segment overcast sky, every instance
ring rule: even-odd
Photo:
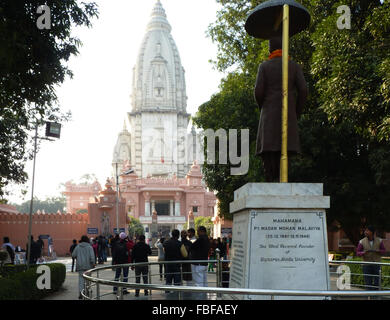
[[[60,183],[78,179],[86,173],[95,174],[101,184],[110,176],[113,149],[127,113],[131,111],[131,102],[132,72],[151,12],[156,0],[94,0],[99,6],[100,18],[93,20],[93,27],[74,30],[74,35],[78,36],[83,43],[78,56],[71,59],[68,65],[75,75],[73,79],[67,79],[57,92],[62,110],[72,112],[72,121],[63,125],[60,139],[54,142],[43,141],[36,160],[35,186],[34,195],[40,198],[60,195]],[[172,35],[178,48],[182,64],[185,70],[188,100],[187,112],[193,114],[197,111],[198,106],[207,101],[218,89],[219,82],[223,75],[214,70],[209,60],[216,58],[216,47],[206,35],[208,25],[214,22],[219,7],[214,0],[161,0],[172,28]],[[31,179],[24,187],[29,190],[24,199],[19,191],[21,187],[13,187],[9,201],[19,203],[31,198]],[[32,177],[32,162],[26,165],[26,172]]]

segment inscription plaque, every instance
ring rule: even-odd
[[[233,242],[231,259],[232,261],[230,281],[230,287],[254,288],[261,289],[300,290],[329,290],[329,280],[327,242],[325,210],[300,210],[264,209],[262,210],[246,210],[234,214],[233,227]],[[268,299],[271,297],[251,295],[246,297],[238,296],[235,298],[258,299]],[[286,297],[280,296],[276,299],[295,299],[300,297]]]

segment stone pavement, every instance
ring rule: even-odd
[[[64,284],[60,290],[45,298],[44,300],[78,300],[78,283],[79,279],[78,272],[71,272],[72,258],[59,258],[56,260],[48,263],[63,263],[66,267],[66,278]],[[152,291],[152,295],[144,296],[143,290],[140,291],[140,297],[135,297],[135,291],[130,289],[129,290],[129,294],[123,296],[123,300],[178,300],[178,292],[167,294],[162,291]],[[119,298],[112,293],[113,288],[110,286],[100,285],[101,300],[115,300]],[[183,293],[183,300],[197,300],[201,299],[216,300],[217,298],[216,294],[205,294],[200,298],[189,293]],[[152,284],[166,284],[162,281],[160,281],[159,276],[158,265],[152,265]],[[114,280],[115,272],[110,269],[99,272],[99,277],[105,279],[110,280]],[[210,287],[216,287],[216,277],[215,273],[208,273],[208,283]],[[331,290],[338,290],[336,285],[337,279],[336,274],[331,269]],[[134,271],[129,270],[129,281],[135,282],[135,278]],[[149,262],[157,262],[157,257],[153,256],[149,256]],[[105,263],[104,266],[111,265],[111,258],[108,258],[108,262]],[[231,297],[225,296],[217,299],[228,299]],[[96,287],[93,290],[93,296],[96,296]],[[353,290],[359,290],[359,288],[353,288]]]
[[[60,290],[45,298],[44,300],[78,300],[78,285],[79,277],[78,272],[71,272],[72,258],[59,258],[56,260],[49,263],[63,263],[66,267],[66,277],[62,287]],[[167,294],[162,291],[152,291],[152,294],[148,296],[144,296],[143,290],[140,291],[139,297],[135,297],[135,290],[129,289],[129,293],[123,296],[124,300],[178,300],[178,293],[171,293]],[[112,293],[113,289],[111,286],[101,285],[100,288],[101,300],[116,300],[118,297]],[[165,282],[159,279],[159,269],[158,265],[152,265],[152,284],[165,284]],[[99,277],[108,280],[114,280],[115,274],[111,269],[100,271]],[[210,273],[208,276],[208,280],[209,286],[216,286],[216,275]],[[183,294],[183,299],[187,300],[198,299],[200,297],[194,297],[190,294]],[[135,276],[134,271],[129,270],[129,282],[135,282]],[[212,300],[216,299],[216,295],[212,294],[210,295],[203,294],[202,298],[205,299]],[[149,256],[149,262],[157,262],[157,257],[153,256]],[[111,265],[111,258],[108,258],[108,261],[103,265],[97,265],[100,266],[106,266]],[[96,297],[96,290],[94,287],[93,292],[93,296]]]

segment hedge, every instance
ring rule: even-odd
[[[6,276],[0,277],[0,300],[38,300],[43,298],[58,290],[62,285],[65,280],[66,272],[66,268],[64,264],[56,263],[51,264],[45,264],[50,268],[51,284],[51,289],[38,289],[37,284],[37,278],[42,275],[36,272],[39,265],[35,265],[29,268],[28,270],[19,272],[5,272]],[[17,267],[14,271],[16,271]]]
[[[0,277],[8,278],[12,276],[12,274],[16,273],[23,272],[26,270],[27,270],[27,265],[23,264],[20,264],[16,265],[5,265],[1,267],[0,268]]]
[[[347,264],[351,271],[351,285],[354,286],[364,286],[364,282],[363,271],[362,265],[356,264]],[[390,266],[389,259],[382,259],[381,262],[384,263],[389,263],[389,266],[382,266],[382,270],[381,285],[382,289],[390,288]],[[362,258],[354,258],[350,260],[353,261],[363,261]]]

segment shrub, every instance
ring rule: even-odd
[[[0,300],[23,300],[23,288],[22,283],[18,281],[14,281],[13,279],[5,278],[0,278]]]
[[[26,270],[27,268],[27,266],[23,264],[18,264],[20,265],[5,265],[1,267],[0,268],[0,276],[7,278],[9,278],[12,274],[22,272]]]
[[[5,251],[0,251],[0,265],[3,265],[4,261],[8,258],[8,253]]]
[[[349,267],[351,271],[351,285],[354,286],[364,286],[364,282],[363,271],[362,265],[354,264],[347,264]],[[389,288],[390,288],[390,265],[388,266],[382,266],[382,268],[381,285],[382,289]],[[353,261],[363,261],[362,258],[357,258],[357,257],[350,260]],[[389,263],[388,259],[382,259],[381,263]]]
[[[8,277],[0,278],[0,300],[38,300],[58,290],[65,280],[66,273],[66,269],[65,265],[57,263],[45,264],[50,267],[51,275],[51,289],[38,289],[37,284],[37,280],[40,275],[36,272],[39,265],[35,265],[28,270],[19,272],[9,272]]]

